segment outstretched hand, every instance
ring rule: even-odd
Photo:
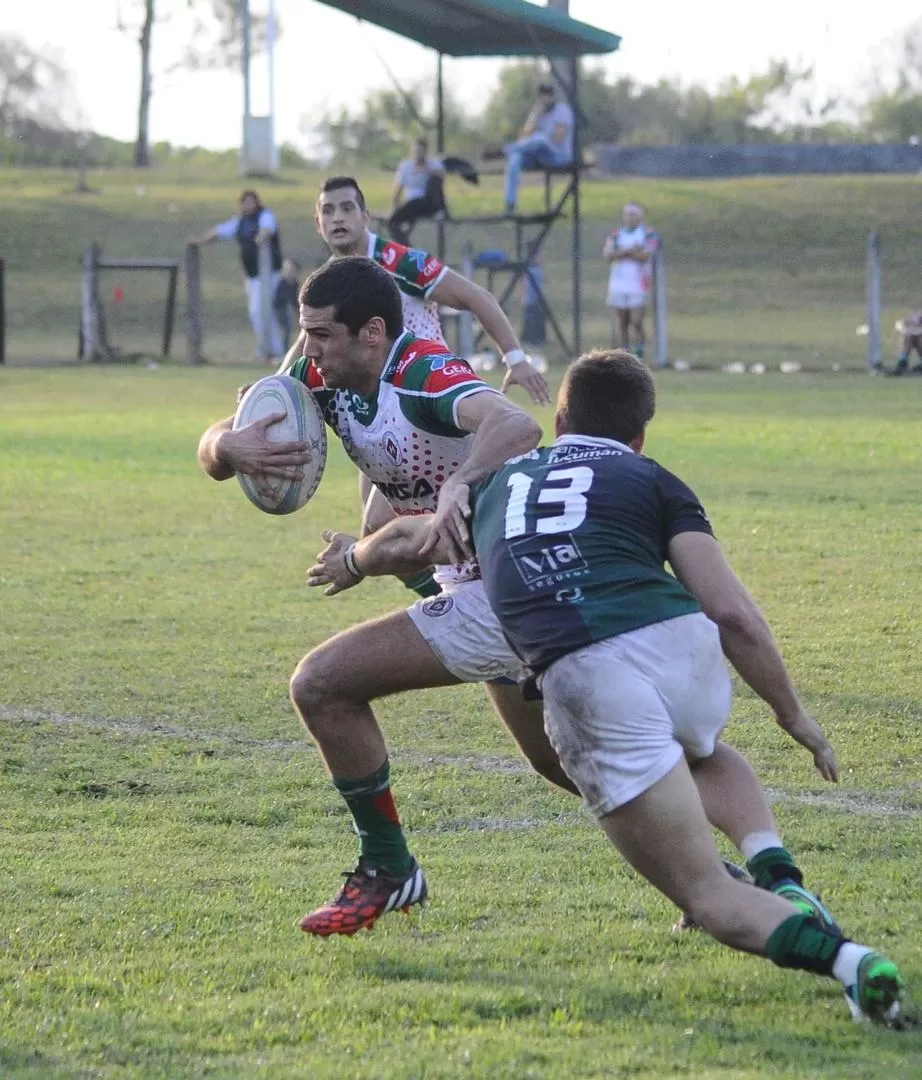
[[[839,768],[836,754],[817,721],[802,708],[799,708],[794,716],[778,716],[779,723],[794,739],[812,753],[815,766],[824,779],[830,782],[839,782]]]
[[[323,532],[322,536],[327,545],[316,557],[316,562],[307,572],[307,584],[312,587],[327,586],[323,595],[331,596],[357,585],[363,579],[351,572],[348,568],[345,557],[347,551],[355,545],[357,539],[350,535],[328,530]]]
[[[502,391],[505,395],[513,385],[523,386],[535,404],[546,405],[550,403],[550,391],[547,381],[534,365],[529,357],[512,366],[508,367],[502,384]]]

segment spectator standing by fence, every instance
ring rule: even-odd
[[[236,240],[244,276],[250,321],[257,339],[261,359],[267,363],[279,363],[284,353],[281,333],[274,311],[274,299],[282,274],[282,257],[280,235],[275,214],[261,204],[258,194],[252,190],[245,190],[240,195],[238,213],[189,242],[199,246],[219,240]],[[267,245],[270,253],[271,277],[269,296],[264,298],[259,271],[259,250],[262,245]],[[270,326],[264,334],[263,322],[264,313],[268,313]]]
[[[644,210],[638,203],[630,202],[623,208],[621,225],[609,235],[603,248],[603,257],[611,264],[606,305],[612,308],[612,345],[628,350],[640,358],[644,358],[646,342],[645,314],[653,284],[653,260],[658,244],[658,234],[644,223]]]

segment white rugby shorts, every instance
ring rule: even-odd
[[[407,613],[427,643],[448,671],[464,682],[484,682],[504,676],[515,679],[524,674],[524,665],[511,648],[487,599],[482,581],[477,580],[445,585],[439,595],[419,600],[407,609]]]
[[[620,310],[640,308],[645,308],[648,303],[648,296],[642,292],[627,292],[610,290],[607,295],[607,306]]]
[[[700,612],[653,624],[591,645],[556,660],[542,676],[546,729],[563,767],[582,793],[587,810],[600,818],[642,794],[669,773],[685,753],[692,759],[711,756],[731,711],[732,688],[716,625]]]

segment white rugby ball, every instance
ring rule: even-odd
[[[240,402],[232,425],[235,430],[276,413],[286,413],[285,418],[267,427],[266,434],[271,442],[305,441],[311,445],[312,460],[302,467],[298,478],[287,479],[259,474],[235,474],[246,496],[259,510],[276,515],[290,514],[304,506],[317,489],[323,474],[327,452],[326,430],[322,413],[312,394],[301,381],[286,375],[270,375],[258,381],[250,387]]]

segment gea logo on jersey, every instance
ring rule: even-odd
[[[463,363],[449,364],[442,369],[442,375],[449,378],[454,377],[467,375],[472,373],[468,365]]]
[[[431,482],[424,478],[418,478],[414,481],[391,483],[382,482],[376,485],[388,501],[395,501],[418,500],[429,498],[435,494],[435,489]]]

